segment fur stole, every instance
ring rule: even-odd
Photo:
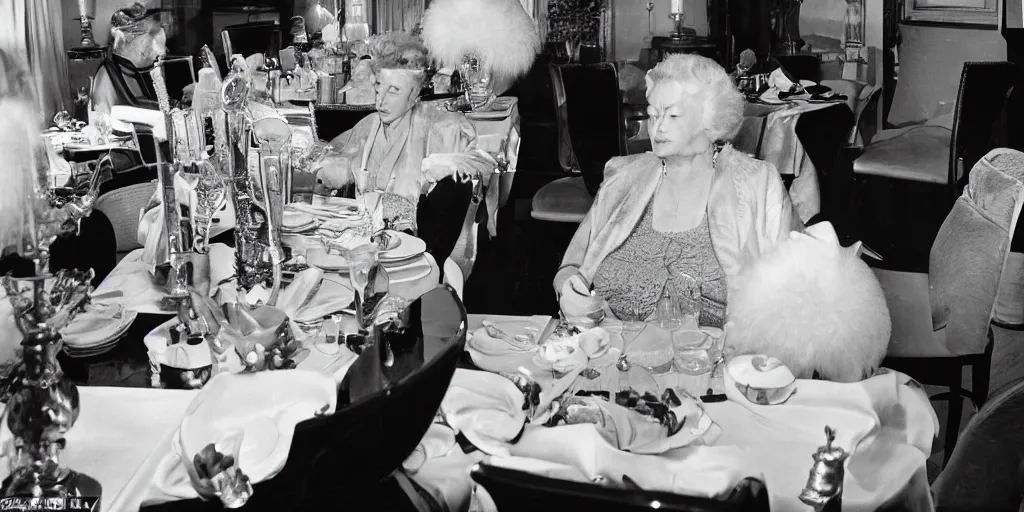
[[[739,354],[765,354],[782,360],[798,378],[810,378],[816,373],[823,379],[840,382],[859,382],[880,364],[885,355],[891,332],[890,316],[881,286],[871,270],[859,257],[859,243],[849,248],[842,248],[830,223],[821,223],[808,228],[806,233],[796,232],[737,275],[728,303],[730,326],[728,343]]]

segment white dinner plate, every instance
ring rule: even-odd
[[[394,231],[387,231],[390,236],[400,238],[399,244],[392,249],[382,252],[379,256],[379,260],[383,263],[391,263],[409,260],[422,255],[426,252],[426,247],[425,242],[421,239],[402,232]]]
[[[343,256],[336,254],[328,253],[326,249],[322,247],[307,247],[306,252],[306,261],[309,265],[328,272],[348,272],[348,262]]]
[[[432,268],[429,262],[426,258],[420,257],[420,259],[409,265],[404,265],[398,269],[389,269],[385,267],[388,273],[389,283],[391,285],[399,284],[416,281],[428,276],[431,272]]]
[[[310,213],[295,210],[287,209],[283,211],[282,224],[282,228],[293,230],[300,228],[307,227],[315,224],[315,219]]]

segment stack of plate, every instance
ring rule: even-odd
[[[282,227],[282,233],[289,234],[307,233],[316,230],[319,224],[315,218],[310,214],[305,212],[287,209],[283,212]]]
[[[138,312],[126,310],[120,304],[94,304],[87,305],[85,311],[76,316],[74,320],[61,331],[64,343],[64,350],[69,357],[78,358],[96,356],[107,352],[116,347],[118,341],[127,332]]]
[[[414,281],[430,275],[431,267],[429,262],[424,256],[426,246],[423,240],[405,233],[394,231],[387,231],[392,238],[398,242],[391,242],[389,250],[379,253],[379,260],[388,273],[390,283],[394,284]]]
[[[400,283],[417,280],[429,275],[431,269],[429,261],[424,257],[426,246],[422,239],[398,231],[387,231],[391,238],[388,249],[379,253],[379,260],[388,273],[391,283]],[[312,248],[307,250],[306,261],[309,265],[319,268],[327,272],[334,272],[344,274],[348,274],[348,264],[343,255],[331,253],[322,248]]]

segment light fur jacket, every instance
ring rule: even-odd
[[[771,164],[753,158],[726,145],[718,155],[707,207],[708,222],[714,251],[727,277],[731,295],[734,279],[729,279],[789,235],[791,231],[804,229],[776,168]],[[656,192],[662,170],[659,157],[649,153],[614,158],[606,164],[604,180],[592,206],[570,243],[554,281],[556,293],[561,293],[562,284],[570,277],[579,274],[589,285],[602,262],[630,236]]]

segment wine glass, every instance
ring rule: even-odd
[[[623,324],[622,328],[623,342],[623,352],[625,352],[631,342],[642,332],[646,325],[646,316],[643,307],[639,304],[633,301],[628,311],[623,316],[622,320]]]

